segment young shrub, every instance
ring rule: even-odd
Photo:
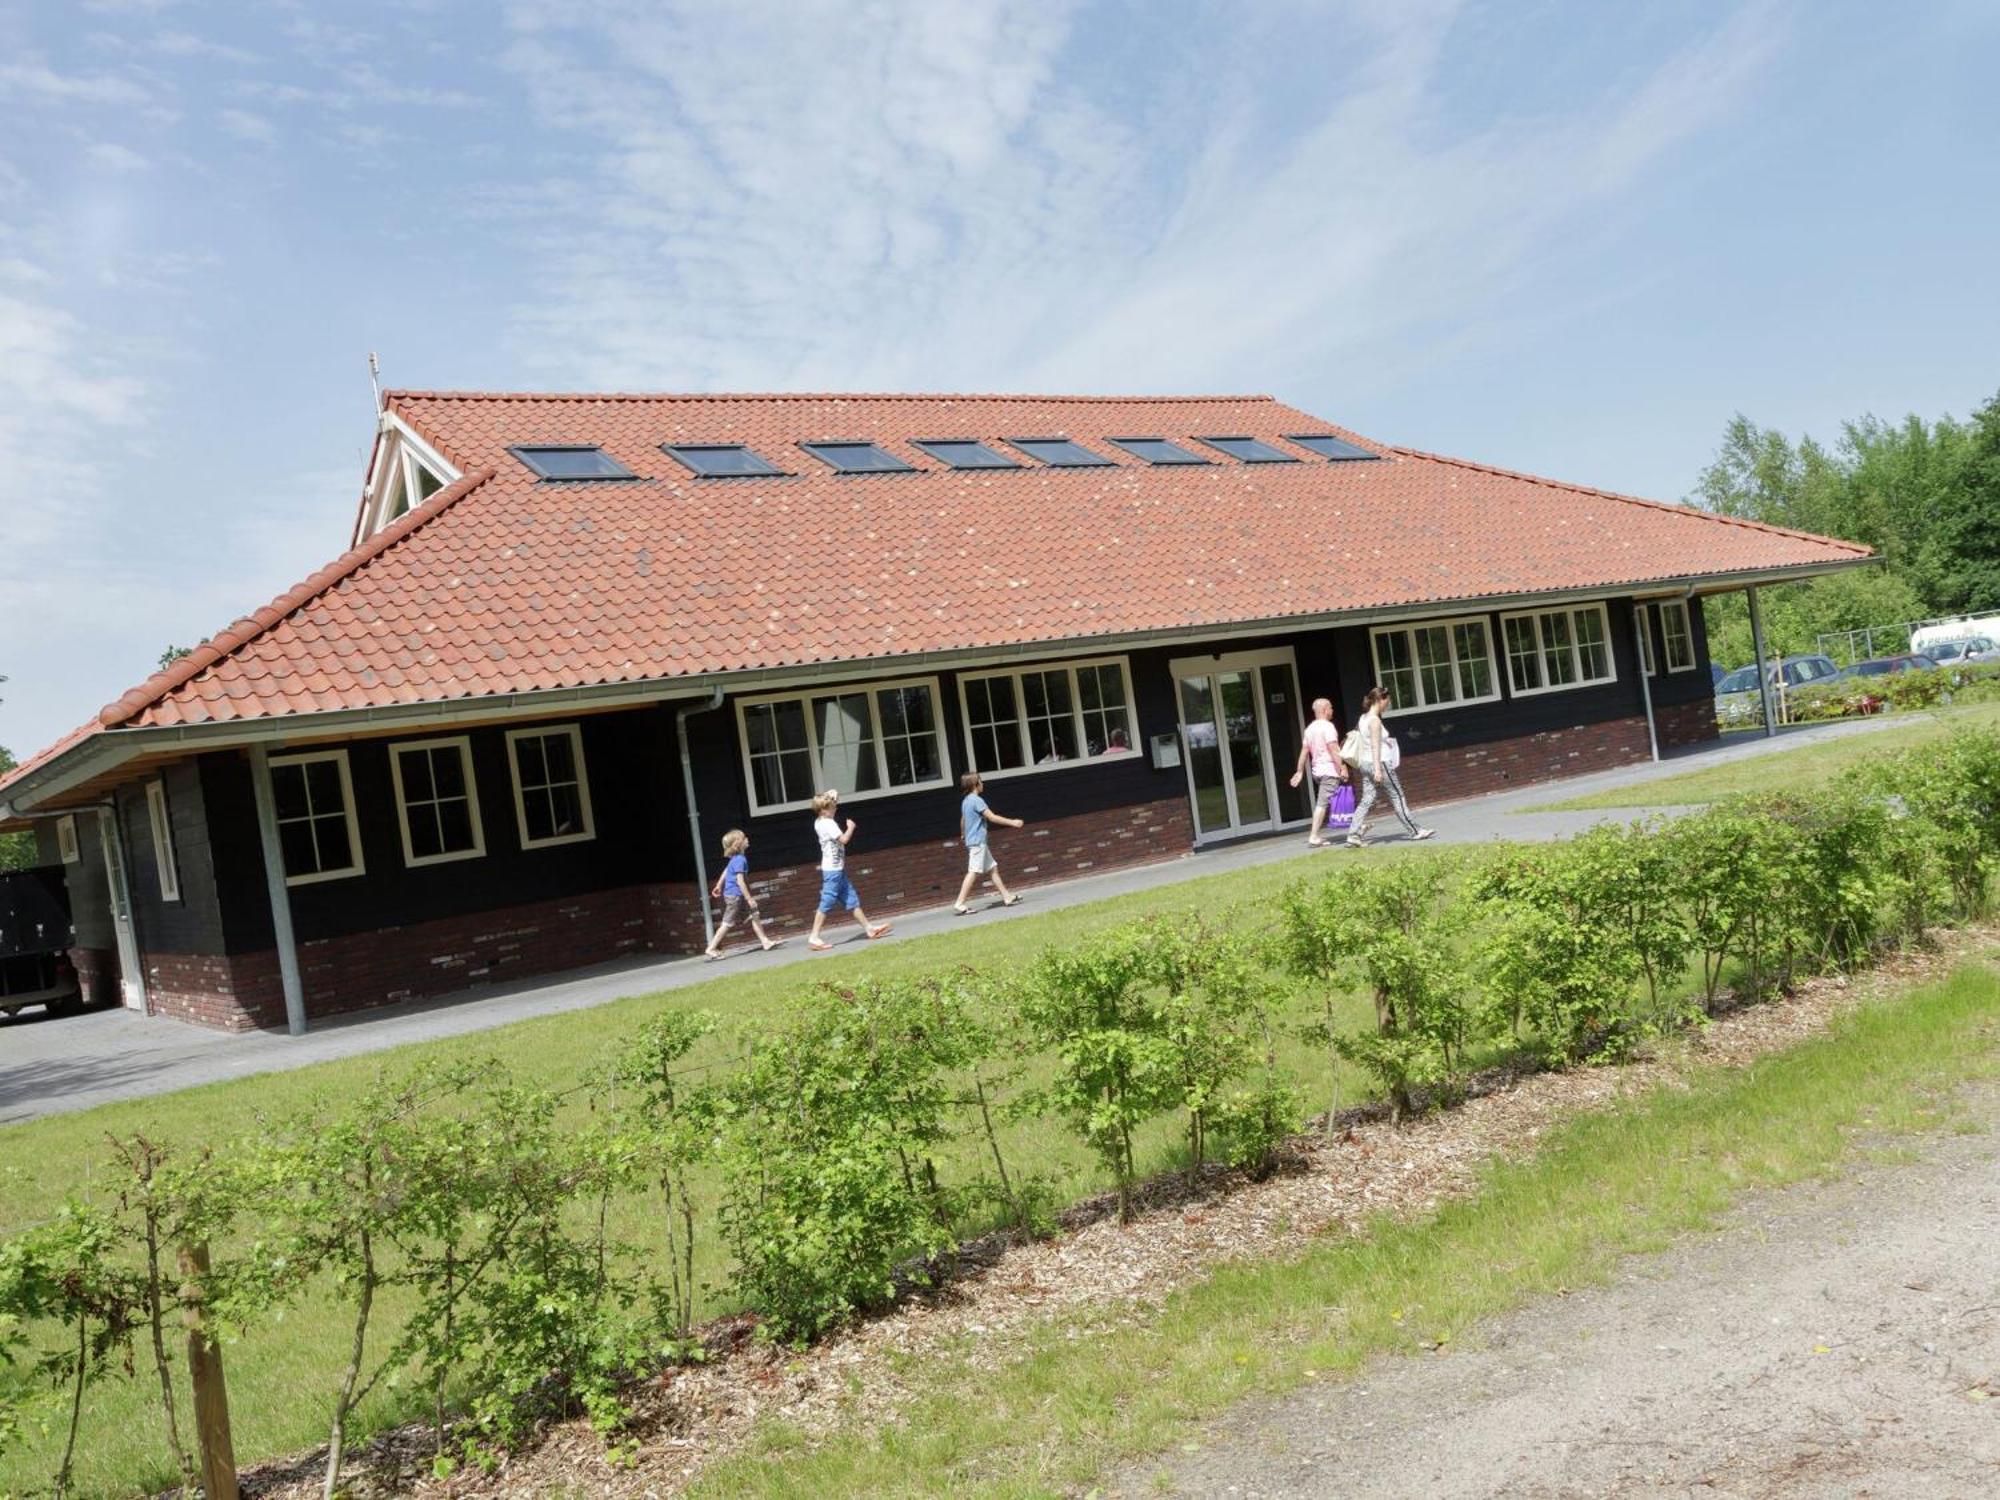
[[[723,1233],[736,1258],[735,1288],[781,1338],[803,1339],[895,1296],[897,1273],[952,1246],[931,1152],[948,1136],[947,1115],[957,1102],[948,1074],[965,1063],[956,992],[949,986],[870,983],[843,990],[823,985],[798,1006],[782,1028],[758,1039],[750,1060],[720,1100],[726,1186],[722,1210]]]
[[[1145,979],[1151,984],[1151,1022],[1170,1050],[1178,1105],[1185,1113],[1190,1181],[1198,1177],[1207,1157],[1209,1136],[1233,1084],[1255,1056],[1254,1024],[1262,1007],[1262,974],[1246,941],[1215,930],[1200,920],[1154,918],[1141,923],[1138,935]]]
[[[1121,1222],[1129,1222],[1135,1169],[1131,1136],[1140,1125],[1183,1099],[1181,1060],[1158,1024],[1158,1014],[1147,991],[1152,958],[1146,950],[1149,934],[1135,926],[1102,933],[1074,947],[1045,951],[1019,986],[1016,1000],[1022,1022],[1033,1038],[1056,1054],[1056,1076],[1040,1093],[1041,1100],[1068,1122],[1116,1180]]]
[[[1352,903],[1346,899],[1344,882],[1326,879],[1295,880],[1281,895],[1279,923],[1271,941],[1278,960],[1287,970],[1311,983],[1317,1016],[1301,1030],[1305,1039],[1326,1048],[1329,1092],[1324,1128],[1330,1140],[1340,1108],[1339,1071],[1340,1064],[1338,1006],[1351,981],[1350,968],[1367,927],[1356,919]]]
[[[1704,1010],[1713,1015],[1728,961],[1737,957],[1748,967],[1747,988],[1754,994],[1762,989],[1774,915],[1773,893],[1790,874],[1789,835],[1777,821],[1742,801],[1719,804],[1669,823],[1662,834],[1669,861],[1671,885],[1695,949],[1702,957]]]
[[[1885,788],[1899,795],[1912,816],[1926,824],[1951,887],[1953,905],[1960,916],[1981,916],[1989,909],[1994,873],[2000,869],[2000,732],[1963,730],[1905,753],[1887,762]]]

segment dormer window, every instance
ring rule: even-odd
[[[371,475],[366,504],[362,513],[362,527],[355,540],[384,527],[422,504],[460,477],[432,448],[392,414],[385,414],[375,467]]]

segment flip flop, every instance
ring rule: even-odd
[[[1003,907],[1012,907],[1020,904],[1023,898],[1018,894],[1008,899],[1004,900],[999,904]]]
[[[889,923],[885,922],[867,930],[866,936],[870,941],[875,940],[887,935],[891,932],[893,926]]]
[[[703,956],[705,962],[713,962],[720,961],[723,956],[721,953],[713,952],[705,952]]]
[[[965,916],[973,914],[973,909],[966,906],[959,906],[955,905],[952,909],[955,915]]]
[[[813,951],[830,951],[834,945],[823,940],[809,940],[808,947]]]

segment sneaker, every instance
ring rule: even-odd
[[[1420,828],[1412,837],[1413,841],[1420,841],[1432,838],[1434,835],[1434,830],[1427,828]]]
[[[973,909],[967,906],[959,905],[954,905],[952,909],[954,914],[962,916],[973,914]]]
[[[1317,848],[1326,847],[1328,841],[1321,838],[1310,838],[1305,841],[1307,847],[1312,848]]]
[[[1362,838],[1354,836],[1349,836],[1344,842],[1345,846],[1349,848],[1360,848],[1365,847],[1365,842]]]
[[[722,957],[722,953],[712,950],[705,950],[703,956],[706,962],[714,962],[719,961]]]

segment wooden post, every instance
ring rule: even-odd
[[[204,1303],[204,1281],[209,1268],[209,1252],[205,1243],[180,1246],[181,1297],[187,1334],[187,1357],[194,1404],[199,1467],[207,1500],[240,1500],[223,1368],[219,1349],[210,1335]]]

